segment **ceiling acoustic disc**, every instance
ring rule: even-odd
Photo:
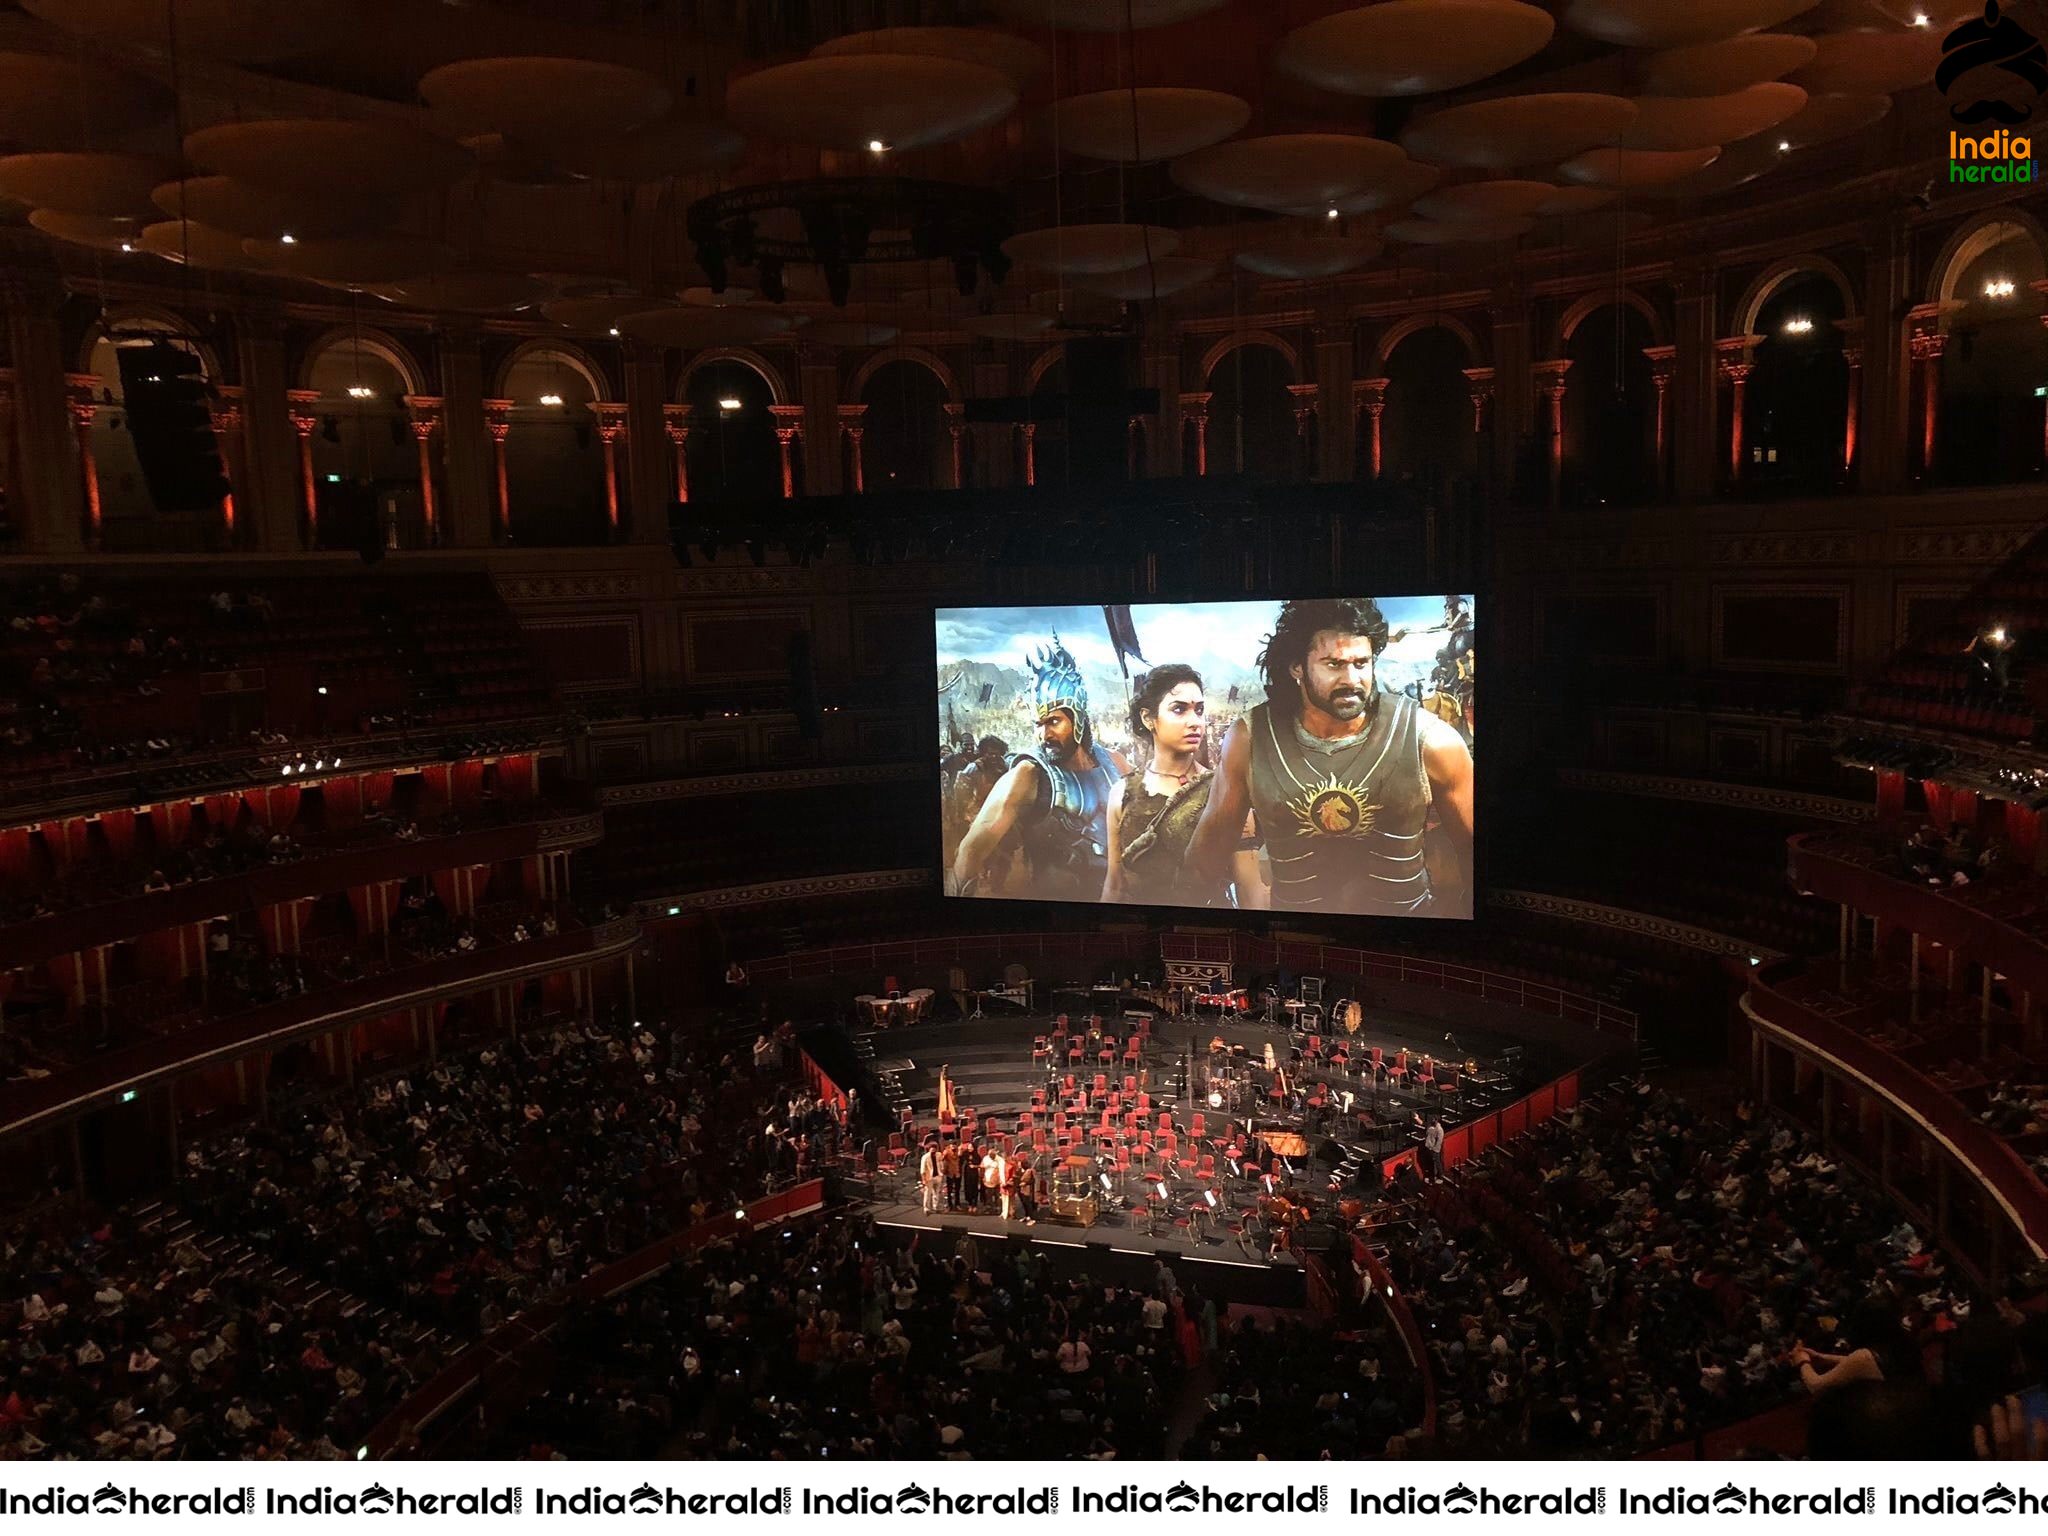
[[[519,310],[536,304],[552,292],[548,284],[533,276],[517,273],[478,271],[455,271],[433,276],[417,277],[371,287],[369,291],[388,302],[425,310],[485,313]]]
[[[30,226],[54,238],[68,243],[121,253],[139,251],[141,234],[146,222],[139,218],[111,218],[44,208],[32,210],[27,216]]]
[[[245,237],[232,232],[217,230],[193,220],[169,220],[145,225],[137,244],[141,250],[173,262],[209,270],[268,271],[267,263],[246,248]]]
[[[1076,286],[1128,302],[1146,302],[1155,297],[1164,298],[1193,288],[1213,278],[1219,270],[1215,261],[1191,257],[1170,256],[1118,273],[1079,278]]]
[[[1433,162],[1496,169],[1560,161],[1592,146],[1616,143],[1637,114],[1635,103],[1623,97],[1596,93],[1560,92],[1490,98],[1445,109],[1414,120],[1404,132],[1401,141],[1414,157]]]
[[[1412,212],[1422,218],[1447,222],[1509,220],[1536,214],[1562,190],[1550,182],[1505,179],[1473,182],[1444,187],[1413,201]]]
[[[238,63],[263,63],[305,55],[334,44],[353,23],[348,6],[314,0],[176,0],[173,27],[173,7],[164,0],[22,0],[22,9],[55,26],[114,45],[145,48],[161,54]]]
[[[172,218],[188,217],[216,228],[254,238],[273,238],[286,233],[299,237],[363,233],[392,221],[394,204],[386,199],[352,198],[338,191],[334,195],[284,194],[256,189],[224,176],[206,176],[166,182],[152,190],[151,200],[162,213]]]
[[[1873,126],[1887,115],[1892,106],[1891,97],[1881,94],[1843,93],[1810,94],[1807,105],[1778,127],[1775,139],[1795,151],[1837,141]]]
[[[0,195],[37,207],[100,217],[135,217],[149,214],[153,208],[150,193],[176,167],[155,157],[95,152],[43,152],[0,157]]]
[[[1588,150],[1566,162],[1559,168],[1568,179],[1587,185],[1611,189],[1648,188],[1667,184],[1705,169],[1721,155],[1718,145],[1693,150],[1667,151],[1604,148]]]
[[[1402,179],[1410,162],[1400,147],[1383,140],[1348,134],[1301,133],[1266,136],[1223,143],[1178,159],[1169,175],[1181,188],[1221,203],[1276,211],[1322,209],[1340,200],[1389,189]]]
[[[992,8],[1007,19],[1027,27],[1110,33],[1149,29],[1187,21],[1221,9],[1229,0],[993,0]]]
[[[1251,107],[1239,97],[1216,91],[1163,87],[1144,87],[1090,93],[1061,99],[1047,108],[1047,120],[1061,150],[1090,158],[1123,163],[1146,163],[1172,159],[1220,142],[1241,130],[1251,118]]]
[[[1814,58],[1818,46],[1811,37],[1774,33],[1750,33],[1726,39],[1668,49],[1651,55],[1646,62],[1643,84],[1647,94],[1670,96],[1717,96],[1756,84],[1781,79]]]
[[[1533,215],[1513,218],[1439,220],[1414,218],[1394,222],[1386,226],[1384,233],[1389,239],[1411,244],[1434,245],[1495,243],[1515,239],[1530,232],[1535,226]]]
[[[1653,150],[1687,150],[1734,143],[1778,125],[1805,107],[1808,92],[1799,85],[1769,81],[1719,96],[1637,97],[1638,115],[1621,136],[1622,148]]]
[[[142,126],[168,117],[174,104],[169,93],[150,81],[65,55],[0,50],[0,141],[27,149],[85,149],[116,140]]]
[[[959,323],[959,328],[968,334],[985,339],[1012,341],[1032,341],[1043,337],[1053,328],[1054,320],[1050,315],[1032,312],[1004,311],[990,314],[964,317]]]
[[[852,33],[828,40],[811,49],[812,58],[867,54],[920,55],[958,60],[994,69],[1009,79],[1020,90],[1047,71],[1050,58],[1043,47],[1025,38],[987,28],[936,26],[904,26]]]
[[[1816,93],[1891,94],[1931,82],[1942,56],[1942,36],[1930,27],[1890,31],[1855,31],[1827,34],[1816,38],[1816,56],[1792,76],[1793,81]]]
[[[1011,236],[1001,248],[1014,262],[1035,268],[1078,275],[1095,275],[1122,272],[1175,253],[1180,239],[1174,231],[1162,227],[1131,224],[1090,224],[1040,229]]]
[[[474,169],[474,157],[454,142],[396,121],[295,118],[226,122],[193,132],[185,138],[185,155],[196,167],[261,190],[305,196],[332,195],[338,191],[351,198],[394,197],[451,185]]]
[[[1530,59],[1552,39],[1555,23],[1547,10],[1518,0],[1386,0],[1380,3],[1334,13],[1293,29],[1279,45],[1274,64],[1281,73],[1322,89],[1352,96],[1413,96],[1462,88]]]
[[[1561,18],[1568,28],[1606,42],[1634,47],[1666,48],[1724,39],[1777,25],[1812,8],[1818,0],[1570,0]]]
[[[442,65],[425,75],[418,84],[421,98],[465,132],[493,131],[543,145],[556,137],[628,133],[664,117],[674,101],[668,88],[652,75],[628,66],[575,58],[520,56],[473,58]]]
[[[1258,241],[1239,250],[1234,257],[1236,266],[1258,275],[1277,279],[1310,280],[1333,277],[1362,267],[1384,249],[1380,240],[1367,236],[1321,236],[1298,231]]]
[[[1019,94],[1010,79],[993,67],[952,58],[903,54],[857,54],[813,58],[772,66],[731,81],[726,94],[727,116],[744,132],[766,140],[858,153],[908,150],[954,141],[1001,121],[1015,108]]]

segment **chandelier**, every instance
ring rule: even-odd
[[[713,293],[725,291],[735,268],[752,268],[758,293],[777,304],[786,298],[785,272],[788,265],[814,265],[821,270],[833,305],[844,307],[850,293],[852,268],[860,264],[943,260],[951,262],[960,295],[972,297],[982,275],[999,284],[1011,266],[1000,247],[1012,231],[1004,199],[995,190],[906,177],[857,177],[755,185],[712,194],[691,205],[686,216],[687,232]]]

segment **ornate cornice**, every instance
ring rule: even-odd
[[[548,852],[594,845],[602,840],[604,829],[602,812],[591,813],[542,823],[536,828],[536,852]]]
[[[1840,822],[1859,822],[1874,819],[1875,806],[1838,797],[1760,786],[1733,784],[1675,776],[1660,776],[1575,768],[1559,769],[1559,781],[1570,788],[1612,792]]]
[[[888,890],[913,890],[936,885],[935,870],[924,868],[860,872],[767,882],[758,884],[682,893],[636,902],[635,913],[640,919],[651,920],[693,911],[724,910]]]
[[[500,594],[507,602],[576,601],[595,599],[629,599],[643,596],[641,578],[632,572],[605,572],[588,574],[530,575],[494,573],[493,580]]]
[[[1655,915],[1531,891],[1496,889],[1487,895],[1487,906],[1520,911],[1638,935],[1710,954],[1768,962],[1784,958],[1783,953],[1720,933]]]
[[[600,788],[596,796],[601,807],[623,806],[784,789],[916,781],[931,777],[932,769],[923,763],[887,763],[771,770],[685,777]]]

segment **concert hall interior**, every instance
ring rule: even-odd
[[[0,16],[0,1459],[1387,1459],[2025,1456],[2048,1443],[2048,466],[2048,243],[2031,132],[2048,130],[2045,0],[292,0],[19,0]]]

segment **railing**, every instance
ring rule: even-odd
[[[505,739],[492,752],[557,751],[572,729],[572,721],[553,715],[471,723],[464,726],[361,734],[338,734],[256,750],[242,746],[105,767],[72,769],[43,774],[0,777],[0,819],[9,824],[169,799],[180,799],[277,781],[279,760],[344,756],[350,772],[391,770],[442,763],[469,754],[463,744],[481,739]]]
[[[1960,887],[1931,886],[1908,880],[1873,864],[1863,841],[1845,842],[1841,834],[1797,834],[1789,840],[1789,873],[1797,888],[1866,913],[1945,946],[1964,958],[1992,968],[2025,990],[2039,994],[2048,991],[2048,938],[2009,922],[1975,903],[1998,898],[2013,887],[1997,878]],[[2038,902],[2023,904],[2030,913],[2040,910]]]
[[[755,982],[815,979],[847,974],[904,975],[929,967],[1000,967],[1007,964],[1079,967],[1113,962],[1150,966],[1161,960],[1198,960],[1419,985],[1587,1025],[1601,1032],[1634,1040],[1639,1022],[1632,1010],[1567,990],[1479,968],[1413,956],[1287,939],[1275,940],[1246,935],[1160,935],[1134,930],[1102,933],[1008,933],[910,939],[841,946],[764,958],[748,966]]]
[[[723,1238],[819,1211],[826,1200],[823,1180],[810,1180],[748,1204],[744,1217],[727,1215],[688,1227],[584,1278],[557,1298],[527,1311],[466,1349],[395,1408],[371,1432],[358,1458],[384,1459],[406,1451],[458,1407],[481,1412],[507,1407],[509,1399],[530,1396],[542,1374],[529,1368],[564,1319],[577,1308],[609,1300],[662,1274],[678,1259]],[[505,1388],[501,1393],[486,1390],[488,1377]]]
[[[1481,1155],[1492,1146],[1511,1140],[1557,1115],[1571,1110],[1579,1103],[1582,1072],[1576,1069],[1505,1106],[1446,1130],[1442,1157],[1446,1169]],[[1399,1169],[1417,1162],[1418,1148],[1410,1147],[1383,1160],[1382,1175],[1390,1181]]]
[[[2037,1261],[2048,1257],[2048,1190],[2006,1140],[1972,1117],[1945,1089],[1904,1061],[1841,1024],[1813,1013],[1775,988],[1776,970],[1767,968],[1752,975],[1750,991],[1740,1000],[1743,1011],[1762,1032],[1833,1074],[1854,1080],[1934,1141],[1976,1183],[2009,1220]]]
[[[1386,1308],[1420,1381],[1423,1395],[1423,1412],[1419,1428],[1425,1441],[1433,1439],[1436,1430],[1437,1394],[1433,1364],[1419,1326],[1391,1276],[1363,1238],[1353,1233],[1352,1248],[1355,1261],[1370,1277],[1375,1291]]]
[[[443,957],[185,1028],[175,1033],[93,1057],[40,1079],[8,1083],[0,1088],[0,1139],[76,1116],[172,1078],[349,1024],[491,985],[542,975],[624,952],[637,940],[638,920],[623,918],[553,936]]]
[[[511,824],[409,841],[385,837],[368,846],[323,855],[316,847],[289,864],[260,866],[244,872],[82,906],[0,928],[0,970],[29,965],[45,959],[209,919],[225,912],[240,911],[457,866],[496,863],[530,854],[596,844],[604,834],[601,812],[567,815],[559,808],[534,807],[537,814]]]

